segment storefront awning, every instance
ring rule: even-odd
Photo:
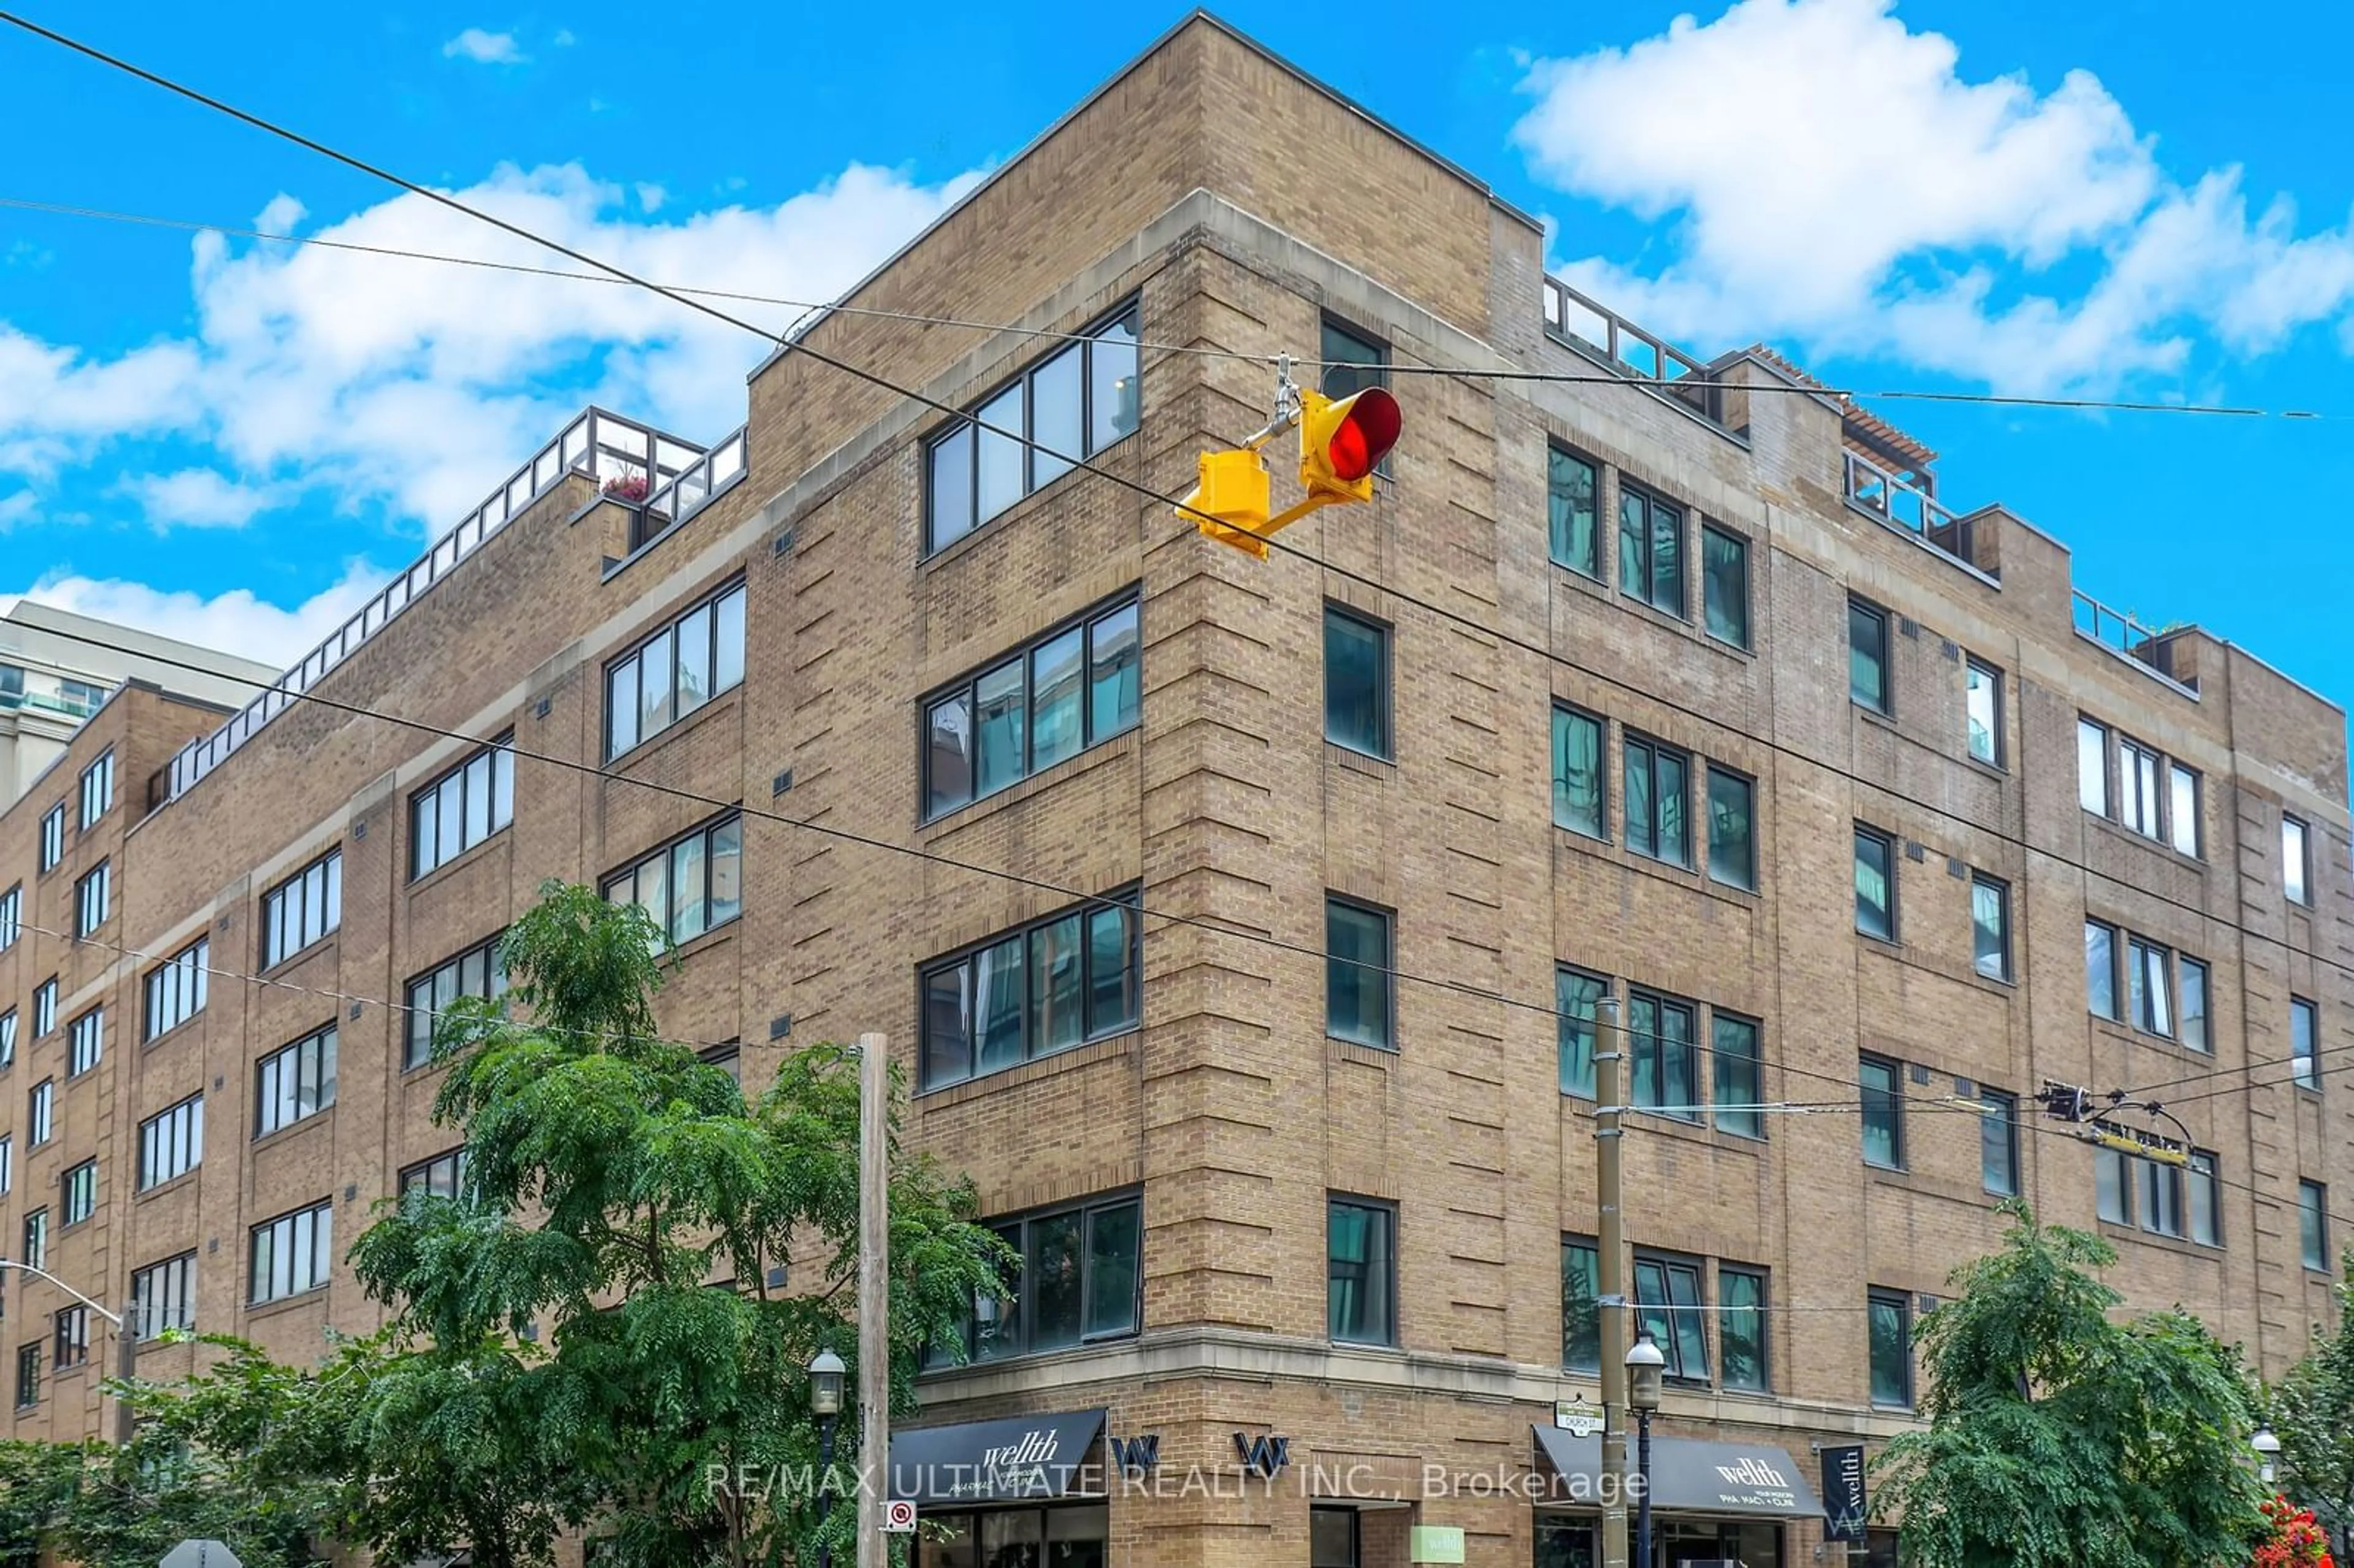
[[[1822,1517],[1823,1507],[1797,1465],[1784,1448],[1766,1444],[1724,1443],[1657,1436],[1651,1440],[1651,1499],[1653,1510],[1703,1515],[1788,1519]],[[1572,1495],[1587,1499],[1600,1495],[1602,1465],[1600,1435],[1578,1436],[1558,1427],[1540,1426],[1532,1428],[1543,1459],[1570,1486]],[[1626,1440],[1629,1471],[1636,1463],[1636,1437],[1630,1433]]]
[[[895,1432],[889,1442],[889,1498],[926,1505],[1048,1499],[1098,1491],[1100,1487],[1081,1484],[1100,1476],[1087,1457],[1105,1423],[1106,1410],[1098,1408]]]

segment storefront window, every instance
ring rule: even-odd
[[[1359,1568],[1358,1511],[1349,1508],[1316,1508],[1310,1510],[1310,1568]]]
[[[1596,1545],[1596,1526],[1593,1520],[1539,1514],[1535,1523],[1534,1568],[1595,1568],[1597,1559]]]
[[[1107,1559],[1108,1506],[1098,1503],[987,1510],[976,1513],[936,1513],[927,1509],[922,1516],[926,1531],[917,1537],[916,1568],[1104,1568]],[[931,1527],[936,1525],[947,1531],[946,1539],[932,1539]]]

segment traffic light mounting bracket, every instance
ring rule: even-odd
[[[1197,487],[1178,507],[1181,515],[1193,516],[1200,533],[1264,559],[1267,554],[1266,537],[1316,509],[1336,503],[1371,499],[1370,473],[1352,482],[1317,473],[1318,465],[1306,450],[1306,420],[1352,402],[1354,398],[1336,401],[1314,393],[1305,393],[1292,381],[1290,355],[1278,356],[1278,376],[1271,421],[1235,448],[1199,453]],[[1293,428],[1303,428],[1300,477],[1307,494],[1295,505],[1270,516],[1270,480],[1261,450],[1269,440]]]

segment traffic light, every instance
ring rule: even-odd
[[[1180,515],[1193,517],[1200,533],[1265,558],[1265,537],[1321,505],[1373,500],[1374,470],[1398,440],[1403,419],[1395,399],[1383,388],[1369,388],[1338,401],[1304,388],[1297,393],[1300,449],[1299,474],[1305,496],[1298,504],[1270,517],[1269,476],[1257,449],[1289,421],[1282,418],[1241,448],[1200,453],[1198,486],[1179,505]]]

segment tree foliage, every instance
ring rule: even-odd
[[[1878,1461],[1875,1512],[1901,1515],[1899,1553],[1916,1568],[2061,1568],[2098,1562],[2107,1568],[2197,1568],[2245,1562],[2264,1527],[2259,1489],[2245,1463],[2253,1424],[2251,1383],[2236,1351],[2221,1344],[2194,1317],[2175,1308],[2117,1323],[2109,1315],[2122,1298],[2093,1274],[2116,1258],[2100,1237],[2059,1226],[2040,1227],[2023,1203],[2004,1205],[2014,1223],[1999,1252],[1962,1266],[1951,1278],[1958,1296],[1928,1316],[1916,1333],[1925,1368],[1927,1430],[1897,1436]]]
[[[2339,1319],[2334,1330],[2318,1330],[2310,1351],[2270,1391],[2266,1414],[2282,1445],[2278,1464],[2282,1485],[2290,1497],[2312,1510],[2317,1524],[2338,1543],[2340,1557],[2354,1561],[2354,1248],[2341,1261],[2343,1277],[2336,1291]]]

